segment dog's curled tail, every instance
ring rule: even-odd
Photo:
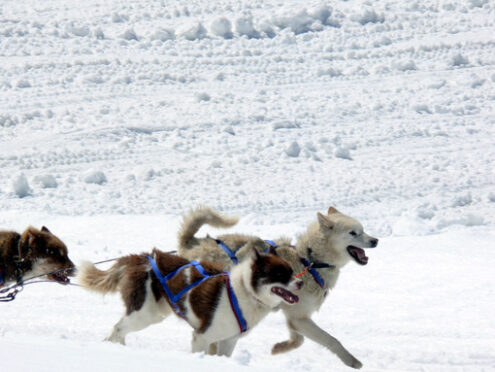
[[[107,270],[100,270],[92,263],[84,260],[79,266],[77,272],[77,280],[81,286],[89,290],[95,291],[104,294],[118,291],[118,285],[125,267],[119,261]]]
[[[234,226],[238,221],[238,217],[232,216],[226,216],[222,215],[218,212],[213,210],[209,207],[205,206],[200,206],[193,210],[188,214],[184,216],[178,236],[179,250],[182,248],[190,248],[190,244],[195,237],[194,236],[201,227],[202,225],[207,224],[214,227],[226,228]]]

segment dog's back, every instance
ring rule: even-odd
[[[208,236],[203,238],[198,238],[195,235],[202,226],[206,224],[214,227],[230,227],[235,225],[238,221],[238,217],[226,216],[208,207],[203,206],[192,211],[184,217],[178,237],[178,251],[179,255],[188,259],[199,259],[207,261],[218,262],[228,268],[232,267],[234,263],[231,256],[235,256],[239,262],[249,256],[254,248],[260,253],[268,252],[271,244],[264,240],[255,236],[244,234],[224,234],[219,236],[215,239]],[[276,240],[276,246],[290,246],[290,239],[283,237]]]

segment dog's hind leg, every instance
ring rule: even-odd
[[[166,301],[162,299],[158,302],[157,302],[152,293],[150,283],[148,283],[148,289],[145,293],[143,302],[140,302],[141,306],[136,309],[135,302],[128,300],[126,304],[126,313],[114,327],[112,333],[104,340],[118,343],[125,344],[125,338],[128,333],[139,331],[151,325],[162,321],[166,317],[172,313],[172,310]],[[136,297],[129,294],[125,299]]]
[[[123,316],[114,326],[112,332],[104,341],[108,341],[125,345],[125,338],[128,333],[135,332],[143,329],[153,324],[160,322],[164,319],[163,315],[157,312],[151,312],[144,309],[140,309],[142,310],[132,312],[131,314]]]
[[[292,319],[289,321],[294,330],[303,335],[327,348],[339,357],[343,363],[350,367],[358,369],[362,368],[362,363],[346,350],[340,342],[335,338],[320,328],[309,318],[300,318],[298,319]]]
[[[289,321],[286,322],[288,326],[290,334],[289,340],[277,343],[273,347],[271,352],[273,355],[278,354],[285,353],[295,349],[301,346],[304,341],[304,337],[295,330]]]

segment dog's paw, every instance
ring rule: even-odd
[[[285,342],[280,342],[276,344],[272,347],[271,354],[274,355],[283,353],[287,352],[292,349],[291,348],[290,345],[290,341],[283,341]]]
[[[350,354],[348,359],[347,357],[345,361],[344,359],[344,363],[348,366],[355,369],[361,369],[363,365],[360,361],[351,355]]]
[[[288,352],[297,348],[303,344],[304,338],[300,336],[295,339],[288,340],[283,342],[280,342],[276,344],[272,347],[271,354],[274,355]]]

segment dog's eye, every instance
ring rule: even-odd
[[[357,233],[354,231],[352,231],[348,233],[352,236],[357,236]]]

